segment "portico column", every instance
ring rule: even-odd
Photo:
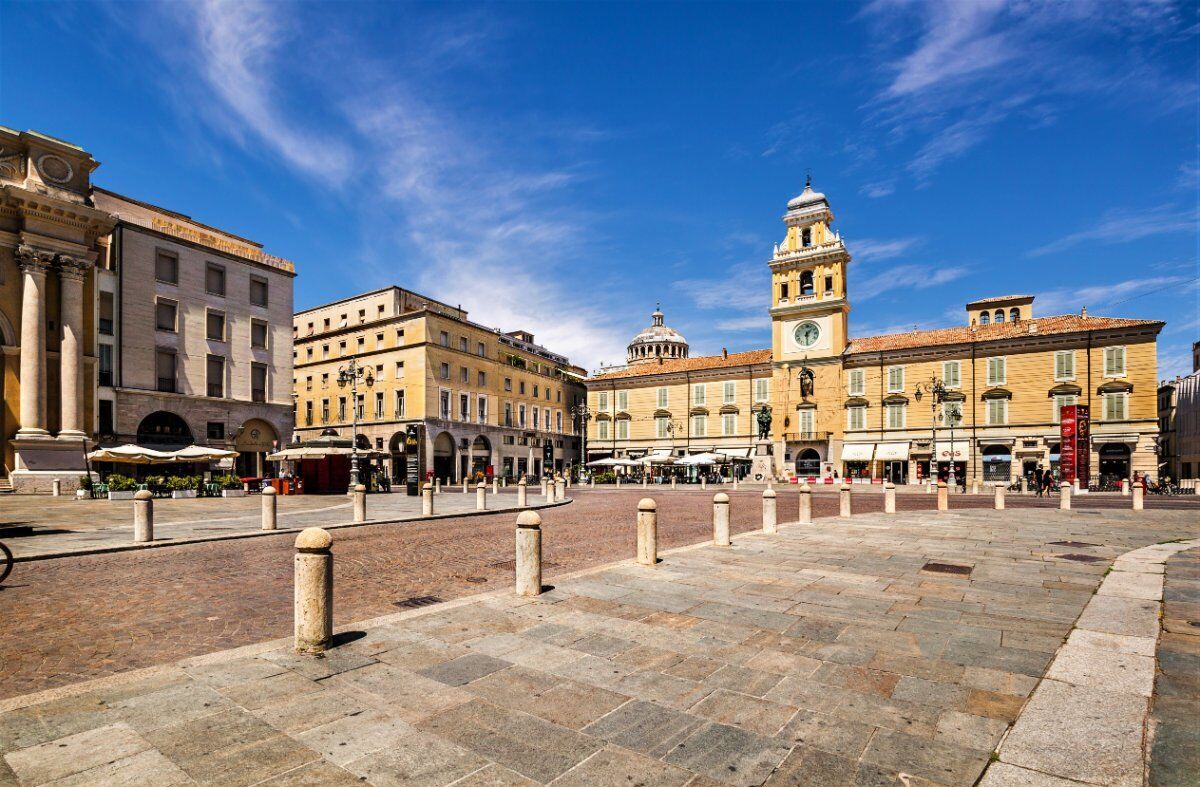
[[[16,257],[23,275],[20,371],[20,426],[17,437],[43,437],[48,435],[46,428],[46,310],[45,295],[46,275],[53,257],[53,253],[23,245],[18,248]]]
[[[62,336],[60,350],[60,393],[61,413],[59,437],[78,439],[84,437],[82,410],[82,366],[83,279],[86,274],[86,263],[65,256],[60,258],[59,276],[60,282]]]

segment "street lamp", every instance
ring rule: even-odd
[[[961,411],[957,402],[948,400],[949,393],[942,380],[934,376],[927,382],[918,384],[913,397],[919,403],[927,391],[931,396],[931,428],[932,436],[930,470],[931,481],[936,472],[937,459],[936,427],[938,421],[943,419],[949,422],[950,432],[950,457],[948,475],[948,486],[953,489],[956,485],[954,437],[954,429],[961,416]],[[944,403],[950,404],[943,414],[937,412],[938,406]]]
[[[357,439],[358,435],[358,386],[360,381],[364,383],[368,389],[374,386],[375,379],[369,367],[363,367],[358,364],[356,359],[352,358],[348,364],[338,370],[337,385],[343,389],[349,386],[351,391],[352,427],[352,443],[350,480],[351,492],[359,483],[359,463]]]
[[[586,439],[587,441],[587,423],[593,415],[585,400],[580,400],[570,407],[571,416],[578,421],[580,425],[580,444],[581,450],[580,463],[581,467],[586,466],[587,460]]]

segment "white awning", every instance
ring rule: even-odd
[[[854,444],[843,444],[841,456],[841,461],[870,461],[874,452],[875,444],[871,443],[864,443]]]
[[[944,442],[939,442],[936,446],[935,457],[937,461],[951,461],[952,456],[955,461],[966,461],[970,455],[970,446],[969,441],[954,441],[954,443]]]
[[[721,448],[720,453],[721,453],[730,458],[749,458],[753,449],[749,447],[745,448]]]
[[[880,443],[876,445],[875,459],[882,461],[908,461],[910,449],[910,443],[906,442],[890,442],[888,443]]]

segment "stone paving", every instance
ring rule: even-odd
[[[1090,601],[1114,559],[1138,547],[1195,535],[1195,511],[1035,511],[867,514],[782,527],[779,536],[744,533],[727,549],[708,545],[667,552],[653,569],[629,562],[552,578],[553,589],[531,600],[502,591],[384,617],[345,628],[325,659],[299,658],[285,639],[0,702],[0,782],[294,784],[842,784],[967,785],[975,783]]]
[[[1174,785],[1194,785],[1200,782],[1200,549],[1191,549],[1168,558],[1165,567],[1163,628],[1158,644],[1158,662],[1151,725],[1151,753],[1149,765],[1149,783],[1155,787]]]

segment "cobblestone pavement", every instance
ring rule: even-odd
[[[1152,746],[1149,767],[1149,783],[1155,787],[1174,785],[1194,785],[1200,782],[1200,549],[1192,549],[1168,559],[1165,567],[1163,628],[1158,645],[1152,719]]]
[[[0,593],[0,696],[9,696],[287,635],[291,626],[291,561],[293,536],[286,533],[251,539],[183,545],[171,548],[73,557],[18,564]],[[335,590],[339,623],[395,612],[397,605],[475,594],[511,581],[513,515],[507,513],[487,516],[334,530],[337,567]],[[642,490],[576,490],[576,502],[544,512],[548,577],[623,559],[635,553],[634,511]],[[661,490],[654,494],[660,502],[660,541],[665,548],[710,540],[711,492]],[[760,491],[733,492],[732,531],[741,532],[759,526]],[[794,519],[798,495],[793,489],[779,491],[780,521]],[[837,494],[816,493],[813,513],[826,517],[837,512]],[[933,508],[932,495],[898,495],[901,511]],[[991,506],[989,496],[954,496],[953,506]],[[1086,505],[1128,506],[1124,498],[1095,496]],[[857,496],[860,510],[879,510],[880,496]],[[1081,508],[1076,512],[1085,525],[1096,516]],[[1026,498],[1020,504],[1053,506],[1057,503]]]
[[[449,537],[436,534],[437,523],[357,529],[336,542],[338,621],[348,622],[406,592],[378,571],[398,552],[406,558],[444,537],[473,543],[452,549],[449,571],[484,573],[501,592],[398,614],[346,630],[325,660],[297,659],[283,640],[0,703],[0,783],[41,784],[53,781],[253,784],[274,778],[273,784],[906,784],[973,785],[1116,557],[1139,546],[1195,535],[1195,509],[1172,511],[1014,509],[1000,515],[981,510],[863,515],[738,537],[730,549],[707,545],[666,554],[654,569],[623,563],[575,576],[561,574],[618,544],[632,554],[631,508],[637,493],[586,494],[573,506],[548,512],[545,536],[551,591],[533,600],[509,593],[512,527],[507,516],[475,520]],[[269,572],[242,579],[247,570],[223,542],[156,551],[177,558],[172,575],[147,591],[147,553],[50,561],[37,567],[76,571],[97,565],[150,611],[140,623],[148,634],[166,629],[177,643],[214,601],[189,597],[183,609],[158,610],[158,601],[192,593],[188,562],[216,586],[234,582],[233,614],[258,615],[265,606],[284,622],[290,609],[290,537],[235,543],[268,558]],[[708,496],[664,495],[660,499],[666,545],[704,538]],[[64,610],[55,588],[86,598],[97,589],[60,575],[33,588],[41,603]],[[734,495],[734,530],[746,531],[759,513],[752,494]],[[80,638],[110,629],[101,603],[80,617]],[[259,618],[245,633],[263,637],[287,628]],[[275,602],[256,593],[255,587],[273,587]],[[440,566],[423,581],[437,585]]]

